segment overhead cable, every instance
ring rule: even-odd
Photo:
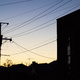
[[[31,22],[28,23],[21,26],[20,24],[19,27],[16,28],[16,29],[12,30],[11,32],[13,31],[21,28],[34,22],[37,20],[46,16],[54,11],[57,9],[65,5],[68,3],[73,0],[70,0],[64,3],[65,3],[50,11],[51,11],[37,18],[36,17],[42,14],[40,14],[27,21],[25,21],[24,23],[28,22],[28,21],[31,21]],[[58,4],[61,3],[63,0],[61,0],[60,2],[58,2]],[[47,11],[46,9],[43,13],[44,13],[45,11]],[[36,19],[34,19],[35,17]],[[55,6],[55,5],[52,5]],[[48,9],[49,10],[50,8]],[[52,8],[52,7],[51,7]],[[31,20],[32,20],[32,21]],[[15,28],[15,27],[14,27]],[[10,33],[10,32],[9,33]],[[22,33],[23,33],[23,32]]]
[[[65,14],[79,6],[80,6],[80,3],[74,7],[63,13],[58,16],[57,17],[57,18]],[[26,35],[32,33],[31,31],[30,33],[23,34]],[[53,21],[55,19],[54,17]],[[19,35],[22,36],[24,35]],[[37,31],[37,30],[36,29],[36,31]],[[35,31],[34,30],[34,32],[35,32]]]
[[[57,17],[52,19],[52,20],[50,20],[51,21],[58,18],[61,16],[76,8],[76,7],[80,6],[80,4],[79,4],[68,10],[67,11],[59,15],[59,16],[56,17]],[[25,31],[18,34],[17,34],[13,36],[16,36],[16,35],[23,36],[23,35],[26,35],[36,31],[33,31],[28,33],[25,33],[25,32],[27,32],[27,31]],[[29,31],[33,29],[27,30]],[[25,33],[25,34],[22,33]],[[47,23],[47,22],[46,22]],[[36,30],[37,31],[37,30]],[[20,35],[21,34],[21,35]]]
[[[54,21],[54,18],[40,25],[28,30],[26,31],[29,31],[38,27],[48,23],[52,21],[53,19]],[[61,11],[71,8],[74,6],[79,5],[77,4],[75,5],[74,5],[67,7],[55,12],[55,13]],[[11,32],[6,31],[8,32],[4,31],[6,32],[2,32],[5,34],[6,33],[7,34]],[[24,33],[23,31],[22,33]]]
[[[47,15],[49,15],[47,14],[53,11],[48,12],[46,15],[43,15],[42,14],[46,12],[55,6],[63,1],[64,0],[60,0],[59,2],[53,5],[47,9],[37,15],[30,19],[26,21],[15,27],[6,31],[5,33],[9,32],[7,33],[9,33],[21,28],[22,28],[27,25],[28,25],[37,20]],[[40,17],[38,18],[37,18],[39,15]],[[27,23],[28,21],[29,23]],[[58,8],[59,8],[59,7],[58,6]],[[56,10],[56,9],[55,8],[55,10]],[[42,16],[40,16],[41,15],[42,15]],[[35,19],[36,18],[38,19]],[[32,20],[33,20],[34,21],[32,21]],[[25,24],[26,23],[28,24]],[[23,25],[24,24],[26,25]],[[22,25],[22,26],[21,27],[21,25]],[[30,22],[30,21],[31,21],[31,22]]]
[[[56,23],[57,22],[55,22],[50,24],[46,26],[44,26],[42,27],[29,32],[27,31],[19,33],[20,34],[10,35],[14,38],[19,37],[30,34],[37,31],[41,30],[50,26]],[[26,32],[27,32],[27,33],[26,34]],[[24,33],[24,34],[23,35],[23,33]]]
[[[52,19],[51,20],[40,25],[39,26],[43,25],[47,23],[60,17],[65,14],[66,14],[70,11],[78,7],[79,5],[80,7],[80,3],[70,9],[66,11],[58,16]],[[26,33],[26,35],[29,34],[31,33]],[[24,33],[23,31],[22,33]],[[32,30],[32,29],[31,28],[31,30]],[[34,31],[33,30],[33,32],[34,32]]]
[[[45,56],[38,54],[32,51],[25,48],[13,41],[15,44],[19,46],[25,50],[27,51],[25,52],[29,52],[38,56],[50,59],[55,59],[53,58],[52,58]],[[57,41],[55,40],[50,43]]]
[[[52,43],[58,40],[54,40],[52,41],[51,41],[42,45],[38,46],[34,48],[30,49],[31,50],[37,49],[47,45]]]
[[[50,5],[56,2],[52,2],[50,3],[37,8],[24,12],[10,17],[0,20],[1,21],[7,20],[10,19],[15,18],[22,15],[35,11],[45,7]]]
[[[15,4],[26,2],[31,1],[33,0],[21,0],[23,1],[19,1],[8,3],[0,4],[0,6],[5,6]]]
[[[54,37],[44,41],[37,44],[33,45],[31,49],[30,50],[36,47],[33,47],[35,46],[39,47],[40,44],[40,46],[47,43],[48,43],[54,39],[56,40],[57,36],[55,37]]]

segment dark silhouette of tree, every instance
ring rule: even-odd
[[[9,59],[8,58],[4,64],[3,62],[4,67],[9,67],[14,63]]]

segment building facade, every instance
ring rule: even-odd
[[[59,68],[59,76],[61,79],[59,80],[80,80],[80,55],[79,57],[80,53],[80,9],[67,15],[58,19],[57,20],[57,57]]]

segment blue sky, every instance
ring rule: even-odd
[[[79,9],[80,9],[80,0],[5,0],[0,0],[0,22],[8,22],[9,24],[8,26],[4,25],[2,25],[2,34],[3,36],[8,38],[12,38],[13,42],[6,41],[5,44],[3,40],[2,49],[2,54],[11,55],[9,56],[1,56],[1,63],[3,64],[6,60],[7,59],[11,59],[14,64],[17,63],[25,63],[29,64],[33,61],[35,61],[39,63],[48,63],[57,59],[57,25],[57,19],[70,13]],[[53,59],[48,59],[51,58]],[[35,53],[37,54],[34,54]]]

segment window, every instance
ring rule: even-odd
[[[69,65],[71,62],[71,50],[70,41],[70,37],[68,37],[68,39],[67,50],[68,62]]]

